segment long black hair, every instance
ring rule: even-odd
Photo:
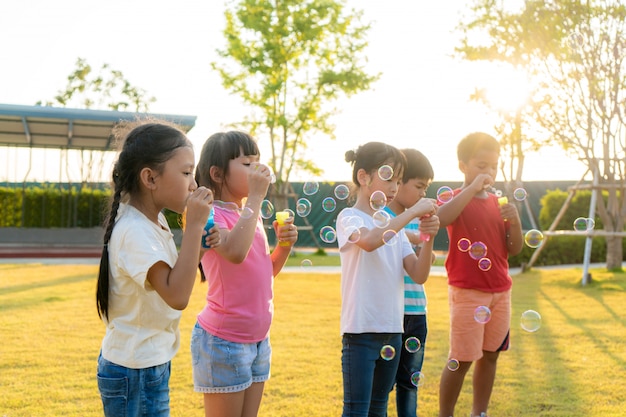
[[[109,257],[108,246],[115,223],[120,203],[128,200],[129,196],[139,191],[140,181],[140,172],[147,167],[157,171],[161,171],[165,162],[169,160],[177,149],[184,147],[192,147],[191,143],[184,133],[174,125],[161,121],[151,121],[127,125],[112,132],[121,139],[121,151],[114,165],[112,173],[113,193],[111,205],[106,219],[102,253],[97,284],[96,299],[98,314],[100,318],[104,317],[108,319],[109,303]]]

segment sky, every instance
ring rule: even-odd
[[[105,63],[122,72],[128,81],[157,99],[150,107],[150,112],[197,116],[196,126],[187,134],[194,143],[197,157],[206,138],[249,114],[240,99],[223,88],[219,77],[209,66],[217,58],[216,49],[224,46],[223,30],[225,1],[183,0],[176,2],[160,0],[118,0],[96,1],[74,0],[24,0],[19,2],[3,2],[0,6],[0,37],[3,41],[2,66],[0,73],[0,103],[30,105],[53,98],[66,84],[67,76],[74,70],[77,57],[84,58],[95,70]],[[351,177],[351,166],[343,160],[345,152],[369,141],[384,141],[400,148],[413,147],[423,152],[432,162],[436,181],[463,181],[456,158],[456,143],[472,131],[484,131],[495,135],[492,118],[482,105],[470,101],[469,97],[476,87],[496,88],[504,100],[515,100],[517,82],[497,66],[464,62],[452,56],[459,37],[454,31],[467,6],[464,0],[439,2],[348,0],[348,6],[363,10],[365,21],[373,23],[368,38],[368,72],[383,74],[371,89],[336,103],[341,112],[332,119],[337,140],[316,137],[309,154],[325,172],[318,180],[347,182]],[[523,180],[579,180],[586,168],[578,161],[569,159],[561,149],[552,148],[527,154]],[[59,168],[60,154],[51,153],[44,164],[35,163],[28,172],[28,154],[14,148],[0,148],[0,181],[15,180],[56,181],[64,175]],[[260,136],[261,160],[270,155],[266,140]],[[298,175],[291,180],[308,180],[307,175]],[[110,171],[106,166],[103,173],[106,182]]]

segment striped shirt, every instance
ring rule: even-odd
[[[404,280],[404,315],[425,315],[427,311],[427,300],[425,290],[423,285],[414,282],[409,276],[405,275]],[[414,219],[405,226],[406,232],[417,233],[419,226],[419,219]],[[391,216],[395,217],[396,215],[389,207],[385,207],[385,209]]]

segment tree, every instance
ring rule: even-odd
[[[277,204],[286,208],[290,174],[297,169],[317,176],[321,171],[315,162],[306,158],[307,143],[318,133],[334,138],[330,117],[337,112],[331,103],[343,95],[349,96],[367,89],[380,76],[367,74],[365,70],[366,58],[363,53],[367,45],[365,38],[370,26],[361,22],[362,13],[354,11],[346,12],[344,1],[328,0],[241,0],[230,4],[225,11],[226,25],[224,32],[226,47],[217,51],[222,60],[211,65],[219,73],[225,88],[240,96],[252,111],[248,117],[233,125],[244,128],[257,137],[269,139],[271,150],[270,164],[277,178]]]
[[[120,111],[148,112],[149,105],[157,100],[153,97],[147,96],[147,92],[143,89],[134,86],[126,79],[121,71],[112,69],[108,64],[104,63],[96,74],[84,58],[78,57],[76,63],[76,68],[67,78],[67,85],[65,90],[59,91],[53,100],[39,101],[37,105],[55,106]],[[103,167],[104,157],[103,152],[80,150],[80,173],[83,184],[88,183],[93,179],[98,178]]]
[[[118,111],[148,112],[149,105],[157,100],[153,97],[148,97],[145,90],[134,86],[126,79],[121,71],[112,69],[109,64],[102,64],[99,72],[95,73],[85,59],[79,57],[76,62],[76,68],[67,78],[68,82],[65,90],[59,91],[53,100],[46,101],[44,105],[49,106],[59,105],[63,107],[106,109]],[[42,105],[41,100],[36,105]]]
[[[521,9],[506,9],[505,3],[492,0],[478,0],[473,3],[470,17],[459,26],[464,35],[461,44],[456,50],[466,59],[507,62],[526,71],[535,81],[537,87],[529,108],[534,121],[543,131],[542,143],[558,143],[571,155],[578,158],[588,167],[599,190],[606,190],[609,198],[597,198],[597,211],[607,232],[623,232],[626,215],[626,116],[623,106],[626,96],[626,72],[624,66],[626,55],[626,6],[612,0],[599,0],[527,1]],[[623,252],[621,237],[607,235],[607,269],[621,269]]]

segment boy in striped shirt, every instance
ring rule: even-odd
[[[427,300],[423,285],[415,283],[410,277],[405,276],[405,301],[403,343],[400,355],[400,361],[396,377],[396,401],[398,417],[417,417],[417,400],[418,388],[424,356],[424,351],[427,333]],[[427,158],[420,152],[414,149],[401,149],[407,160],[407,166],[395,197],[385,209],[392,216],[400,214],[426,195],[426,191],[434,176],[433,168]],[[418,229],[419,221],[415,219],[405,226],[406,234],[419,256],[419,246],[423,240],[434,237],[420,236]]]

